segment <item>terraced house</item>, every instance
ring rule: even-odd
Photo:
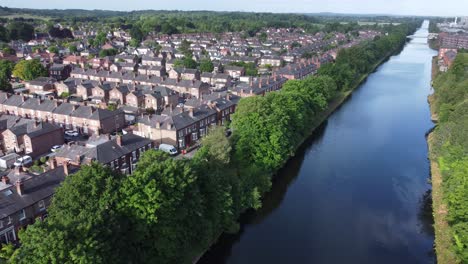
[[[45,100],[27,97],[23,95],[11,95],[4,93],[0,93],[0,110],[4,113],[56,124],[67,129],[74,129],[89,135],[107,133],[122,129],[125,125],[125,119],[123,111],[119,110],[112,111],[84,105],[79,106],[47,99]]]

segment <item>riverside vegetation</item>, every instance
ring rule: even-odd
[[[437,116],[438,123],[429,140],[431,161],[437,165],[436,170],[432,172],[441,175],[434,175],[440,178],[441,186],[433,182],[434,194],[433,194],[436,223],[436,249],[439,263],[468,263],[468,88],[468,53],[460,52],[451,67],[446,73],[438,73],[433,82],[434,94],[431,100],[431,109]],[[441,221],[438,221],[438,214],[442,214]],[[436,179],[433,174],[433,181]]]
[[[231,124],[233,135],[225,138],[224,128],[214,128],[202,142],[202,146],[191,160],[171,158],[164,153],[152,150],[145,153],[139,162],[133,175],[126,177],[98,164],[83,167],[79,172],[67,178],[57,190],[50,208],[47,221],[38,221],[20,233],[21,246],[15,250],[12,246],[2,247],[1,256],[7,263],[189,263],[212,243],[222,231],[235,232],[240,228],[236,220],[246,210],[260,208],[262,195],[270,189],[272,176],[294,153],[303,140],[310,135],[314,126],[328,109],[331,102],[348,94],[382,61],[404,45],[407,34],[412,34],[420,23],[407,23],[396,26],[386,26],[387,35],[339,52],[335,63],[322,66],[317,75],[303,80],[288,81],[280,91],[261,96],[245,98],[240,101]]]

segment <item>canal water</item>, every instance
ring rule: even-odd
[[[434,263],[432,219],[430,193],[428,151],[424,134],[432,127],[427,99],[430,90],[431,58],[436,53],[427,46],[428,25],[427,20],[400,53],[392,57],[377,69],[304,145],[297,154],[276,177],[271,192],[266,195],[262,210],[246,213],[241,219],[241,231],[234,235],[223,235],[198,263],[369,263],[412,263]]]

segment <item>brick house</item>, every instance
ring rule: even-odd
[[[30,93],[38,93],[42,92],[51,91],[55,89],[55,88],[54,84],[58,81],[56,79],[48,77],[39,77],[26,83],[25,87],[29,90]]]
[[[0,191],[4,194],[0,198],[0,202],[2,206],[0,209],[0,240],[1,244],[14,243],[18,242],[18,231],[33,223],[38,219],[43,221],[47,216],[47,209],[51,203],[52,197],[57,187],[64,181],[66,176],[77,171],[76,167],[67,165],[60,167],[55,167],[51,165],[51,169],[39,175],[33,175],[24,171],[19,167],[11,171],[8,175],[2,176],[0,184]]]
[[[23,152],[26,154],[33,156],[37,156],[49,152],[50,148],[55,145],[60,145],[64,143],[63,129],[60,127],[49,123],[30,120],[19,122],[19,123],[2,132],[3,142],[3,148],[7,151]]]
[[[117,170],[125,174],[132,174],[136,167],[136,164],[141,156],[144,152],[154,148],[153,142],[149,139],[132,134],[119,135],[113,138],[107,135],[103,135],[99,137],[89,140],[86,146],[77,145],[65,146],[56,153],[56,159],[58,164],[67,164],[67,163],[78,166],[94,161],[104,164],[114,170]]]
[[[59,81],[65,80],[70,77],[71,72],[72,68],[70,65],[60,64],[53,64],[49,69],[49,76]]]
[[[126,105],[129,106],[139,108],[143,108],[145,104],[145,94],[143,94],[143,92],[139,90],[135,91],[133,91],[128,93],[126,96]]]
[[[110,90],[109,95],[109,102],[114,104],[118,104],[125,105],[127,96],[129,93],[130,92],[128,86],[122,85],[121,86],[117,86]]]

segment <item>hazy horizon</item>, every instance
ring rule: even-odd
[[[412,15],[421,16],[463,16],[468,14],[462,14],[460,10],[468,11],[468,1],[456,0],[437,1],[433,0],[394,0],[390,2],[383,0],[329,0],[325,2],[316,0],[299,0],[292,3],[279,0],[239,0],[234,3],[225,1],[220,1],[212,2],[208,0],[191,1],[181,0],[175,0],[159,3],[155,3],[150,0],[135,0],[131,2],[125,1],[106,1],[84,0],[77,2],[70,2],[51,0],[24,0],[20,1],[16,0],[2,0],[0,5],[12,8],[57,9],[79,9],[94,10],[94,9],[118,11],[154,10],[209,11],[231,11],[254,12],[291,13],[328,13],[351,14],[374,15],[403,15],[408,16]]]

